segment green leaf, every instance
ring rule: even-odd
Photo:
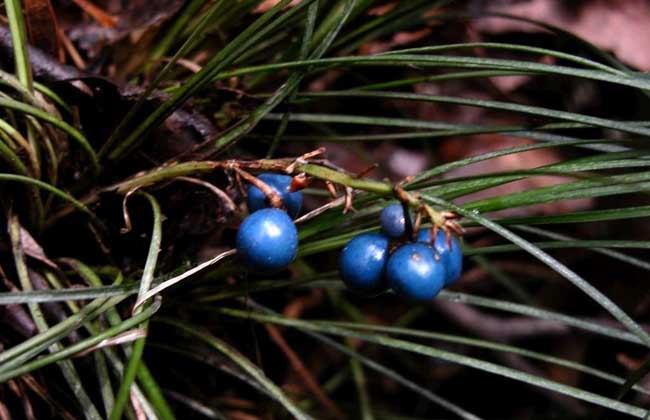
[[[207,333],[197,330],[194,326],[176,320],[164,319],[160,319],[165,323],[178,329],[186,334],[199,339],[222,354],[229,359],[259,383],[269,394],[286,408],[288,412],[297,419],[304,420],[311,418],[299,408],[284,394],[282,390],[266,377],[262,371],[236,350],[222,340]]]
[[[321,324],[300,320],[229,309],[221,309],[220,312],[231,316],[253,319],[266,323],[270,323],[346,337],[354,338],[392,348],[439,359],[469,367],[543,388],[585,401],[640,418],[646,416],[646,410],[636,406],[624,403],[587,391],[550,380],[534,375],[479,359],[403,340],[396,339],[381,335],[364,333],[334,326],[330,324]]]

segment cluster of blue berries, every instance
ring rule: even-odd
[[[282,203],[286,210],[271,207],[266,195],[257,186],[249,185],[247,192],[247,204],[251,214],[243,220],[237,233],[236,244],[237,252],[242,261],[255,271],[266,272],[272,272],[284,269],[295,259],[298,248],[298,237],[296,227],[292,219],[296,217],[300,211],[303,199],[302,192],[291,192],[292,177],[287,175],[268,173],[260,174],[258,179],[270,187],[280,196]]]
[[[391,288],[399,295],[412,300],[422,301],[434,298],[442,288],[452,284],[460,277],[462,270],[462,252],[456,239],[452,237],[448,239],[446,233],[440,230],[433,239],[431,229],[418,230],[416,242],[408,241],[391,250],[391,240],[407,240],[407,222],[401,204],[392,204],[383,209],[380,216],[382,233],[369,233],[356,236],[342,250],[340,258],[340,271],[343,280],[351,290],[364,294],[376,294]]]

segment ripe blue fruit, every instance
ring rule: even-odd
[[[391,238],[398,239],[404,235],[406,230],[404,212],[401,204],[392,204],[385,207],[380,214],[380,221],[383,232]]]
[[[291,192],[289,190],[291,185],[292,177],[287,175],[268,173],[263,173],[257,177],[276,191],[281,197],[283,204],[286,208],[289,215],[293,218],[297,217],[302,205],[303,196],[301,191]],[[269,203],[265,194],[260,189],[253,185],[250,185],[247,190],[247,201],[250,213],[252,213],[258,210],[269,207]]]
[[[369,233],[359,235],[350,240],[341,252],[339,264],[341,276],[344,282],[351,290],[365,294],[370,293],[376,293],[381,291],[385,288],[384,275],[386,263],[388,256],[389,240],[386,236],[376,233]]]
[[[237,252],[243,262],[251,266],[254,270],[268,272],[276,271],[286,268],[295,258],[298,247],[298,241],[297,230],[291,218],[283,210],[270,208],[260,210],[246,217],[242,223],[237,234],[236,244]]]
[[[433,248],[423,243],[408,243],[398,248],[389,258],[386,269],[386,274],[391,288],[399,295],[415,301],[425,301],[433,299],[443,287],[446,273],[441,260],[435,260]]]
[[[459,279],[462,272],[463,255],[459,244],[455,237],[452,236],[450,241],[451,247],[449,245],[445,234],[443,231],[439,231],[433,244],[433,246],[438,254],[446,270],[445,282],[445,286],[451,285]],[[431,229],[421,229],[418,233],[417,240],[431,245]]]

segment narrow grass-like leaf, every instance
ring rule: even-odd
[[[365,366],[393,380],[420,395],[434,404],[438,405],[465,420],[481,420],[476,415],[422,387],[399,373],[363,355],[349,347],[335,341],[328,337],[313,331],[301,330],[304,334],[337,350],[338,351],[355,359]],[[257,309],[272,315],[278,315],[277,313],[247,299],[247,303],[252,305]]]
[[[315,1],[309,8],[307,12],[307,17],[305,25],[305,29],[302,40],[299,59],[306,59],[309,54],[309,49],[315,26],[319,7],[319,1]],[[280,141],[283,137],[289,122],[289,114],[287,111],[283,117],[267,153],[267,159],[272,156]],[[294,99],[297,91],[295,88],[291,93],[289,97],[290,101]]]
[[[204,15],[187,39],[173,56],[169,60],[161,70],[157,72],[154,78],[147,86],[145,90],[135,103],[129,110],[114,130],[102,147],[99,153],[100,157],[104,156],[123,135],[125,129],[142,108],[146,100],[155,90],[166,76],[171,72],[178,60],[185,56],[202,38],[207,25],[215,15],[219,15],[227,4],[226,2],[219,1],[211,7]],[[170,34],[176,29],[171,29],[152,53],[153,57],[161,56],[166,50],[174,39]],[[187,6],[187,11],[184,13],[191,13],[191,10],[196,3],[202,3],[204,0],[194,0],[192,4]],[[177,21],[181,21],[184,17],[180,17]],[[169,36],[170,40],[166,40]]]
[[[650,263],[607,248],[629,248],[650,249],[650,242],[644,241],[617,241],[602,248],[599,245],[606,241],[576,241],[584,243],[581,245],[587,249],[591,249],[596,252],[638,267],[650,271]],[[576,242],[575,238],[566,235],[560,234],[543,229],[527,226],[517,226],[516,229],[554,239],[565,243]]]
[[[102,419],[98,411],[85,390],[74,364],[69,360],[60,360],[59,367],[68,385],[78,401],[86,418],[90,420],[97,420]],[[12,247],[12,252],[14,256],[14,261],[22,289],[28,291],[32,290],[32,285],[28,269],[25,260],[25,256],[22,241],[21,227],[18,220],[17,216],[11,215],[9,221],[9,230]],[[38,304],[33,303],[28,305],[31,314],[39,333],[45,333],[49,328],[46,320]],[[62,350],[62,345],[54,341],[49,347],[50,354]]]
[[[12,174],[0,173],[0,182],[5,181],[22,183],[34,186],[50,192],[68,202],[76,208],[90,216],[95,221],[99,220],[94,213],[89,210],[86,205],[76,199],[65,192],[49,184],[30,177]]]
[[[451,44],[403,49],[397,52],[389,51],[380,55],[390,55],[395,53],[406,54],[444,52],[452,50],[480,48],[521,52],[545,56],[549,56],[584,66],[585,67],[604,71],[612,74],[623,75],[627,75],[628,72],[582,57],[558,51],[526,45],[488,42],[469,42],[465,43]]]
[[[601,81],[645,90],[650,89],[650,81],[640,75],[632,74],[616,75],[603,71],[540,63],[527,61],[459,56],[402,54],[397,50],[388,55],[372,55],[314,59],[267,64],[247,67],[235,70],[222,72],[215,76],[215,80],[223,80],[235,76],[241,76],[263,72],[269,72],[306,67],[325,68],[368,66],[387,66],[394,67],[415,66],[425,68],[449,68],[524,71],[529,73],[551,75],[559,75]]]
[[[154,408],[159,417],[164,420],[172,420],[175,418],[162,393],[156,381],[149,371],[145,363],[143,361],[139,366],[137,374],[139,382]],[[101,280],[95,271],[80,261],[72,259],[62,259],[62,261],[68,264],[90,285],[100,289],[102,284]],[[124,366],[111,349],[106,349],[106,354],[118,375],[121,376],[124,371]],[[106,314],[106,318],[112,327],[116,327],[123,323],[122,319],[115,308],[110,308]],[[149,403],[140,390],[137,384],[132,384],[132,391],[141,404],[145,405],[149,405]],[[99,332],[88,323],[86,327],[91,334],[96,334]],[[121,285],[122,273],[118,273],[117,278],[114,282],[114,285]],[[133,294],[139,289],[137,285],[132,285]],[[110,404],[111,410],[114,404],[114,398]],[[159,303],[153,302],[159,308]],[[109,411],[107,418],[111,415]]]
[[[174,43],[178,42],[178,35],[186,28],[188,23],[206,2],[208,0],[192,0],[183,8],[182,12],[178,15],[169,29],[165,31],[163,38],[159,42],[152,50],[149,57],[154,61],[159,59],[164,56]],[[163,69],[157,74],[166,73]],[[190,37],[191,40],[194,37]]]
[[[437,296],[439,298],[459,303],[463,303],[517,314],[547,320],[559,321],[559,323],[600,335],[631,343],[644,344],[644,342],[636,335],[617,328],[612,328],[598,323],[564,314],[539,308],[507,301],[472,295],[464,293],[443,291]]]
[[[22,162],[18,156],[8,145],[3,139],[4,132],[0,130],[0,156],[2,156],[2,159],[12,167],[12,169],[20,175],[27,176],[28,174],[28,170]]]
[[[650,217],[650,206],[637,206],[635,207],[624,207],[612,209],[594,210],[561,214],[555,214],[540,216],[512,217],[494,220],[501,225],[541,225],[560,224],[583,223],[643,218]],[[474,226],[478,223],[469,221],[463,225],[470,226]]]
[[[469,18],[476,19],[494,17],[526,23],[542,28],[585,49],[601,59],[603,61],[608,63],[613,67],[626,72],[632,72],[629,68],[614,56],[586,40],[568,31],[556,26],[541,21],[520,16],[512,15],[505,13],[483,12],[485,13],[471,15],[465,14],[457,15]]]
[[[88,141],[82,133],[62,120],[42,110],[27,104],[8,98],[0,98],[0,108],[12,109],[44,121],[62,130],[78,143],[89,156],[96,174],[100,171],[100,165],[98,156]]]
[[[200,72],[196,73],[185,82],[180,89],[174,92],[173,96],[162,104],[150,115],[130,134],[113,149],[103,148],[101,154],[108,154],[109,158],[115,160],[121,158],[143,140],[150,131],[159,124],[200,89],[210,83],[214,75],[233,63],[236,58],[248,48],[271,33],[282,25],[286,20],[299,13],[314,0],[304,0],[275,20],[274,17],[288,4],[289,0],[281,0],[271,9],[258,19],[209,60]]]
[[[650,241],[636,241],[614,240],[578,240],[567,237],[563,237],[566,238],[558,241],[538,242],[530,242],[541,249],[563,249],[578,248],[599,250],[600,249],[614,248],[629,249],[650,249]],[[467,250],[467,255],[481,255],[508,252],[517,251],[523,251],[522,248],[514,244],[505,244],[503,245],[497,245],[475,248]],[[515,228],[524,230],[520,225]]]
[[[544,117],[590,125],[617,130],[624,132],[646,136],[650,136],[650,129],[623,122],[580,114],[540,107],[507,102],[469,98],[401,92],[381,91],[328,91],[324,92],[301,93],[298,97],[318,98],[323,97],[368,98],[394,99],[453,104],[470,106],[528,114],[537,117]]]
[[[80,341],[59,351],[14,368],[0,371],[0,382],[4,382],[8,380],[30,372],[61,360],[65,360],[78,353],[94,346],[102,342],[103,340],[108,339],[132,328],[142,322],[150,318],[160,307],[159,303],[154,303],[137,315],[126,320],[122,324],[109,328],[102,332]],[[73,318],[76,314],[71,316]]]
[[[152,404],[160,418],[164,420],[174,420],[175,418],[174,414],[166,400],[161,389],[148,368],[144,363],[140,363],[137,374],[138,380]]]
[[[375,420],[369,395],[368,393],[366,377],[362,366],[358,360],[351,357],[349,361],[350,365],[350,368],[357,392],[359,404],[360,420]],[[350,340],[348,340],[347,347],[352,347]]]
[[[432,137],[444,137],[491,133],[501,133],[501,134],[527,138],[539,141],[549,142],[560,145],[566,143],[585,142],[576,146],[601,151],[621,151],[627,149],[623,146],[607,144],[611,140],[583,140],[573,137],[563,136],[545,132],[531,131],[525,126],[498,126],[494,127],[462,124],[452,124],[448,123],[404,118],[395,118],[337,114],[318,114],[290,113],[290,121],[321,123],[335,123],[406,128],[429,130],[441,130]],[[270,113],[264,118],[272,120],[280,120],[282,115]],[[535,129],[542,129],[546,127],[556,127],[556,124],[546,124]]]
[[[267,378],[261,370],[228,344],[216,337],[204,332],[198,331],[194,326],[175,320],[165,319],[161,319],[161,321],[180,330],[184,333],[199,339],[209,346],[220,352],[253,378],[268,391],[270,395],[280,403],[296,418],[300,420],[307,420],[311,418],[299,408],[271,381]]]
[[[26,361],[36,356],[46,349],[54,343],[61,340],[71,332],[79,328],[84,322],[92,320],[104,312],[116,305],[124,299],[123,297],[116,297],[107,299],[97,299],[87,305],[77,313],[72,315],[50,328],[46,331],[38,334],[0,353],[0,373],[21,365]]]
[[[229,309],[220,309],[224,314],[246,319],[254,319],[262,322],[266,322],[346,337],[354,338],[392,348],[440,359],[512,379],[556,392],[640,418],[645,416],[646,410],[636,406],[620,402],[597,394],[540,377],[517,370],[475,358],[407,341],[392,338],[382,335],[361,333],[327,324],[326,325],[300,320]]]
[[[351,329],[423,338],[438,340],[453,343],[492,350],[496,352],[505,352],[515,354],[532,359],[572,369],[614,383],[622,385],[626,379],[583,364],[514,346],[491,341],[434,332],[389,326],[378,325],[363,323],[330,321],[328,320],[318,321],[314,320],[313,322],[338,326]],[[644,394],[650,394],[650,389],[636,386],[635,390]]]
[[[613,301],[559,261],[524,239],[492,221],[473,212],[457,206],[443,200],[431,197],[424,197],[425,201],[435,205],[439,205],[456,212],[461,215],[477,222],[520,247],[547,265],[552,269],[575,285],[601,306],[629,330],[638,336],[645,345],[650,347],[650,335],[644,330],[617,305]]]
[[[32,90],[32,76],[29,56],[27,50],[27,39],[24,18],[22,10],[22,5],[20,0],[5,0],[4,5],[6,10],[9,26],[12,36],[12,40],[15,66],[17,75],[22,84],[30,91]]]
[[[104,408],[104,417],[107,418],[112,410],[114,403],[114,395],[111,380],[106,362],[106,356],[101,352],[97,351],[93,353],[97,375],[97,380],[100,388],[100,392],[102,396],[102,400]]]
[[[4,292],[0,293],[0,305],[56,302],[75,301],[101,298],[118,297],[126,297],[137,292],[138,288],[137,284],[81,288],[75,288],[56,290],[43,290],[24,292]]]
[[[391,10],[358,27],[354,28],[347,34],[341,37],[335,45],[342,47],[339,55],[349,55],[364,45],[383,38],[416,27],[425,23],[424,15],[435,11],[452,2],[451,0],[431,1],[414,0],[407,2],[400,2]]]
[[[437,298],[446,300],[457,303],[468,304],[540,319],[547,320],[556,321],[560,324],[564,324],[571,327],[589,332],[597,335],[631,343],[643,345],[642,340],[636,335],[618,328],[613,328],[596,321],[572,316],[536,307],[498,299],[494,299],[465,293],[447,291],[442,290]],[[324,280],[322,281],[316,280],[300,286],[315,288],[342,289],[346,286],[340,281]]]
[[[147,193],[143,193],[151,206],[153,214],[153,225],[149,249],[143,273],[140,281],[140,285],[138,293],[139,297],[143,296],[149,289],[153,280],[156,267],[161,246],[162,236],[162,214],[157,200],[151,195]],[[120,387],[116,396],[114,406],[109,418],[112,420],[120,420],[127,403],[131,391],[131,387],[137,375],[145,344],[145,337],[137,339],[133,345],[133,349],[129,358]],[[146,333],[148,326],[148,322],[144,321],[140,326]],[[133,310],[133,314],[136,315],[142,311],[143,307],[138,307]]]
[[[247,119],[225,135],[221,136],[214,141],[214,150],[210,154],[218,154],[230,146],[242,136],[258,124],[264,117],[268,113],[284,100],[295,92],[298,88],[300,83],[304,77],[304,72],[298,72],[292,74],[286,82],[261,106],[256,109]],[[309,55],[310,58],[320,58],[327,50],[351,14],[358,0],[346,0],[341,12],[332,28],[327,32],[321,43],[319,43]]]
[[[582,180],[508,194],[475,201],[465,204],[464,208],[470,211],[491,212],[507,208],[512,208],[557,201],[582,198],[590,198],[633,193],[648,191],[650,187],[650,172],[641,172],[606,177],[600,177],[594,180]],[[496,181],[494,186],[502,184],[499,180],[480,180],[474,184],[466,183],[463,187],[468,189],[458,196],[456,192],[444,195],[446,197],[456,197],[484,189],[493,181]],[[444,191],[440,189],[436,194]],[[460,186],[456,191],[461,191]]]
[[[408,86],[412,86],[420,83],[444,81],[480,78],[492,78],[510,76],[517,76],[528,75],[529,73],[524,71],[494,70],[479,70],[475,71],[468,71],[450,72],[428,76],[414,77],[374,83],[357,86],[354,88],[357,90],[376,90]]]

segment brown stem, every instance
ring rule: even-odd
[[[236,166],[233,166],[233,170],[243,178],[250,183],[262,191],[267,198],[270,204],[274,208],[283,208],[283,203],[280,195],[276,190],[265,183],[258,178],[245,171],[241,169]]]
[[[301,359],[293,349],[289,345],[278,328],[275,326],[268,324],[265,326],[269,335],[273,341],[285,355],[289,361],[292,367],[299,375],[307,387],[315,396],[324,407],[332,414],[334,418],[341,419],[347,418],[334,403],[325,393],[312,374],[306,367]]]

